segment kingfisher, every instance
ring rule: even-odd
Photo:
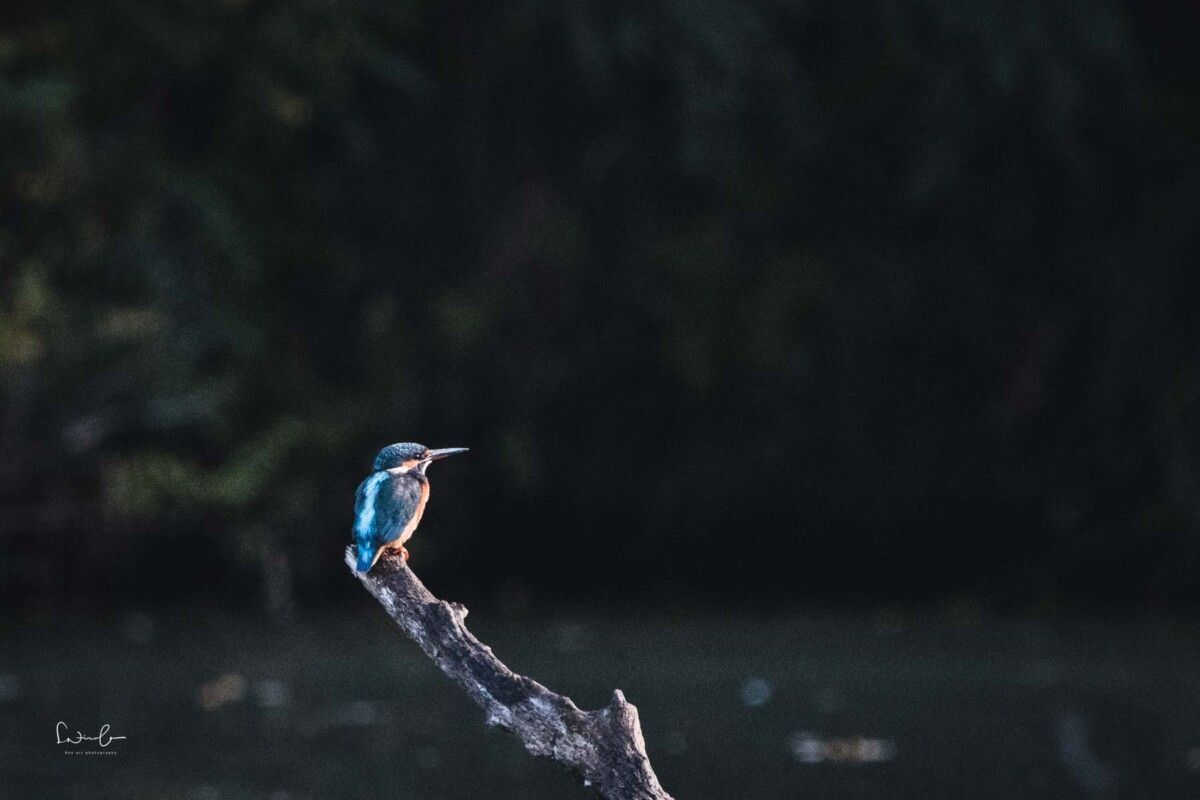
[[[417,443],[406,442],[388,445],[378,452],[373,464],[373,472],[357,487],[353,535],[357,550],[357,571],[368,572],[385,551],[397,551],[406,562],[410,556],[404,545],[414,533],[422,517],[430,492],[427,470],[432,461],[469,450],[463,447],[431,449]]]

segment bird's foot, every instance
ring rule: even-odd
[[[407,562],[409,559],[409,553],[405,547],[401,546],[399,549],[399,553],[403,561]]]

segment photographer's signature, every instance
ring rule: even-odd
[[[119,740],[125,740],[127,736],[117,736],[110,733],[111,727],[108,723],[101,726],[96,736],[88,736],[77,730],[73,734],[69,732],[67,723],[59,721],[55,727],[56,739],[56,744],[80,745],[86,743],[89,747],[94,745],[100,748],[107,748],[113,742]]]

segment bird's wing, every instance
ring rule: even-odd
[[[404,475],[393,476],[383,470],[373,474],[361,483],[356,494],[355,519],[353,532],[359,555],[360,569],[366,569],[360,565],[364,563],[369,567],[379,549],[385,544],[397,538],[415,513],[420,501],[420,483],[415,477]]]
[[[363,572],[373,564],[375,555],[385,541],[376,533],[379,528],[376,520],[378,500],[381,495],[391,494],[383,489],[390,476],[386,472],[380,471],[372,474],[359,485],[356,493],[355,512],[353,530],[353,538],[357,548],[359,568]]]

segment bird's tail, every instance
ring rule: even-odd
[[[368,572],[375,562],[377,550],[368,547],[361,544],[356,546],[357,552],[357,570],[360,572]]]

